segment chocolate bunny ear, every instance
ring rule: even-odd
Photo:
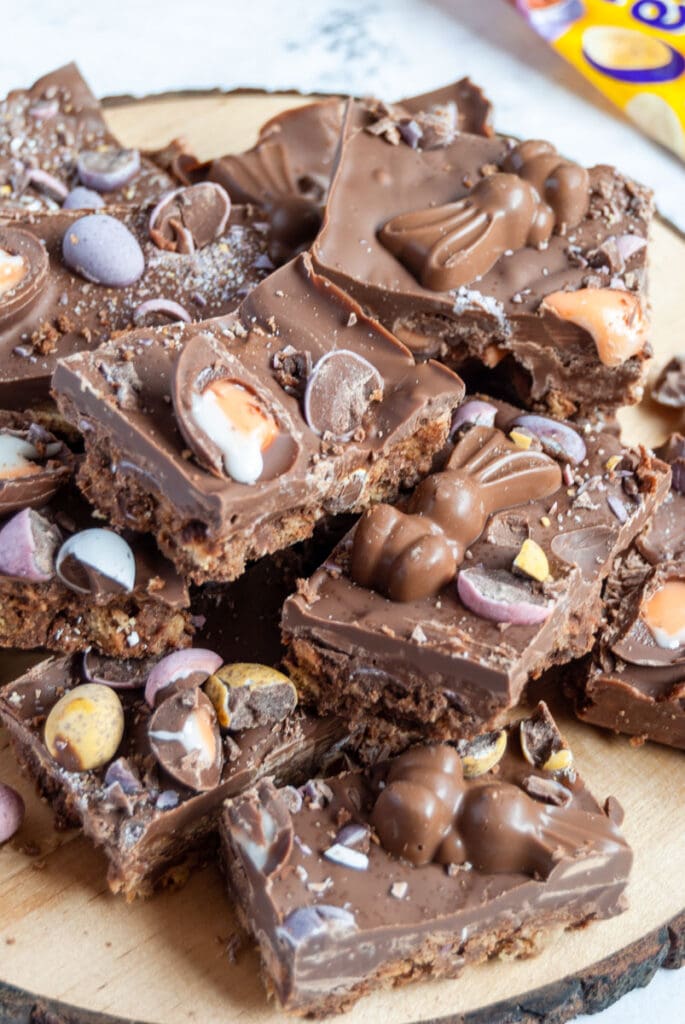
[[[515,174],[497,173],[483,179],[461,200],[443,206],[405,213],[393,218],[381,229],[379,237],[382,244],[410,269],[424,287],[437,291],[446,291],[468,283],[490,270],[506,251],[519,249],[529,242],[536,244],[548,240],[553,228],[553,217],[532,185]]]
[[[281,143],[271,142],[262,144],[245,154],[225,156],[222,160],[222,179],[234,202],[255,202],[260,204],[273,199],[299,195],[290,166],[286,150]]]
[[[521,449],[512,442],[497,428],[474,427],[459,441],[447,463],[447,469],[471,477],[479,486],[489,515],[522,502],[542,498],[556,491],[561,485],[561,471],[557,462],[543,452]]]

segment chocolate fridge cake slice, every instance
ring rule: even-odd
[[[606,622],[591,658],[583,666],[568,666],[567,679],[579,718],[615,731],[685,749],[685,438],[674,435],[658,453],[672,465],[673,480],[671,494],[655,514],[650,524],[625,554],[617,560],[605,585],[604,594]]]
[[[256,145],[244,153],[224,156],[196,169],[193,173],[220,183],[236,202],[255,204],[263,213],[269,225],[268,253],[274,264],[280,264],[311,243],[319,230],[340,140],[345,102],[341,97],[331,97],[317,102],[289,109],[267,121],[262,127]],[[490,134],[491,106],[481,90],[466,78],[441,89],[401,101],[391,107],[379,101],[374,101],[380,117],[392,117],[397,131],[416,132],[414,113],[418,110],[426,111],[435,131],[452,134],[465,131],[480,134]]]
[[[574,928],[621,913],[632,854],[619,829],[622,813],[615,799],[607,801],[604,812],[574,770],[572,756],[543,704],[530,720],[457,749],[447,745],[417,747],[366,772],[312,780],[299,790],[277,788],[268,780],[227,803],[223,818],[222,840],[228,884],[244,924],[259,944],[265,983],[283,1008],[298,1015],[320,1017],[348,1009],[359,997],[379,987],[392,987],[427,978],[456,977],[465,966],[497,956],[529,957],[562,928]]]
[[[266,775],[284,783],[301,780],[314,772],[345,736],[340,721],[311,718],[296,709],[297,697],[292,683],[277,670],[263,665],[224,662],[224,650],[230,658],[231,641],[215,627],[213,639],[220,652],[199,647],[175,651],[163,657],[134,660],[106,658],[91,652],[43,661],[0,691],[0,721],[8,730],[19,764],[53,806],[57,827],[81,826],[88,837],[103,850],[109,862],[108,881],[111,890],[131,898],[148,895],[158,886],[183,882],[191,866],[210,853],[223,799],[236,794]]]
[[[24,408],[48,398],[50,379],[58,358],[92,348],[125,330],[172,320],[189,322],[228,313],[267,272],[264,266],[266,239],[264,227],[243,207],[232,207],[228,196],[219,184],[205,183],[173,191],[151,210],[143,208],[112,207],[94,212],[75,210],[31,215],[22,221],[0,222],[0,404],[6,408]],[[136,385],[130,373],[122,387]]]
[[[149,537],[129,533],[120,537],[96,519],[73,484],[73,474],[78,458],[60,441],[26,415],[0,412],[0,648],[44,648],[71,653],[93,646],[111,656],[141,657],[190,644],[192,633],[188,588],[169,562],[162,557]]]
[[[87,208],[106,203],[138,205],[155,201],[179,182],[149,158],[132,149],[124,149],[108,128],[99,103],[82,77],[76,65],[72,63],[47,74],[28,89],[15,89],[0,101],[0,218],[22,217],[27,214],[58,209],[63,205]]]
[[[333,285],[315,273],[303,255],[270,276],[244,300],[236,317],[126,335],[92,353],[84,353],[59,362],[52,384],[61,412],[85,434],[86,458],[78,479],[89,500],[116,524],[152,533],[179,571],[198,583],[229,580],[241,574],[247,561],[284,548],[305,537],[326,514],[357,510],[395,495],[430,469],[432,460],[447,438],[452,411],[464,395],[462,382],[437,362],[416,365],[410,352]]]
[[[564,416],[612,409],[641,398],[649,349],[644,290],[647,235],[652,212],[651,193],[606,165],[587,170],[562,158],[549,143],[439,131],[425,114],[415,110],[412,131],[370,104],[350,102],[345,118],[340,155],[330,189],[323,225],[312,250],[316,267],[347,291],[419,355],[437,357],[459,370],[476,363],[498,370],[498,379],[514,386],[521,401]]]
[[[564,663],[589,651],[600,614],[600,589],[616,555],[627,547],[667,493],[670,477],[668,466],[644,453],[622,447],[616,436],[521,412],[503,403],[470,400],[455,415],[457,441],[443,471],[428,476],[398,509],[385,504],[367,511],[345,540],[284,605],[282,622],[289,666],[304,701],[364,726],[370,742],[394,750],[409,739],[469,737],[500,722],[507,710],[519,702],[527,681],[554,664]]]

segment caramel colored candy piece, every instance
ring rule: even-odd
[[[45,743],[51,755],[63,767],[71,771],[85,771],[101,767],[109,762],[114,756],[123,736],[124,724],[124,712],[119,697],[110,687],[94,683],[86,683],[68,691],[51,709],[45,724]]]
[[[589,288],[577,291],[560,291],[552,293],[544,298],[541,309],[550,311],[560,318],[575,323],[591,335],[596,345],[599,358],[604,365],[611,367],[619,366],[642,351],[647,343],[647,319],[638,297],[627,291],[609,288]]]
[[[514,567],[520,572],[540,582],[547,580],[550,574],[548,560],[544,550],[533,540],[526,537],[513,563]]]

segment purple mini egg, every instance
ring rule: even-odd
[[[98,209],[105,205],[104,201],[101,196],[97,192],[82,186],[75,186],[67,195],[62,205],[62,209]]]
[[[143,252],[136,238],[122,222],[107,214],[89,214],[75,221],[65,232],[62,245],[64,261],[72,269],[88,280],[98,284],[114,287],[124,287],[137,281],[143,274],[145,267]]]

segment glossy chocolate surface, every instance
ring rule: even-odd
[[[224,186],[235,202],[256,204],[263,210],[269,222],[269,254],[275,264],[281,264],[312,242],[320,226],[339,146],[345,103],[342,98],[333,97],[285,111],[263,124],[255,147],[241,154],[232,154],[212,161],[208,170],[208,178]],[[435,133],[445,121],[451,125],[453,136],[458,130],[490,135],[491,106],[481,90],[466,78],[439,90],[403,100],[389,108],[379,105],[415,131],[421,131],[413,120],[416,111],[432,111]]]
[[[312,248],[315,263],[421,355],[436,355],[458,368],[469,356],[493,367],[510,353],[528,377],[526,400],[566,402],[569,411],[600,399],[610,405],[637,396],[646,349],[608,376],[599,363],[593,341],[586,330],[540,307],[544,296],[558,291],[598,287],[619,287],[639,294],[643,287],[646,233],[651,213],[650,193],[604,165],[586,172],[549,151],[521,161],[515,155],[546,144],[529,141],[515,148],[511,139],[462,133],[434,148],[413,147],[404,138],[377,131],[378,114],[372,106],[351,102],[346,112],[339,160],[330,190],[323,226]],[[582,365],[607,378],[607,387],[589,389]],[[541,229],[538,184],[546,196],[547,226]],[[533,228],[520,227],[524,197]],[[492,192],[497,181],[504,183],[500,192]],[[522,193],[511,207],[514,191]]]
[[[232,311],[246,292],[266,275],[259,262],[265,246],[263,231],[243,208],[236,207],[221,234],[195,251],[178,252],[161,248],[150,238],[149,210],[118,207],[107,212],[127,228],[141,246],[146,268],[139,279],[126,287],[109,287],[89,281],[66,265],[62,252],[63,237],[84,214],[82,210],[35,214],[7,227],[0,226],[0,249],[19,250],[12,238],[18,235],[37,246],[40,259],[49,261],[38,287],[33,289],[29,300],[17,311],[13,291],[0,296],[0,404],[8,408],[23,408],[48,396],[51,376],[58,359],[80,351],[94,349],[114,333],[134,328],[146,302],[160,299],[179,303],[188,320],[202,320]],[[151,314],[142,324],[167,323],[170,317]],[[135,379],[119,381],[121,392],[135,390]]]
[[[533,625],[513,625],[488,619],[463,605],[453,577],[431,596],[394,600],[354,582],[350,575],[356,541],[353,530],[309,580],[285,603],[282,622],[289,658],[305,698],[373,728],[381,724],[439,738],[471,735],[498,722],[505,710],[518,702],[527,681],[554,663],[563,663],[587,651],[598,621],[601,584],[616,554],[624,549],[645,524],[670,484],[667,466],[623,449],[615,436],[587,429],[581,433],[588,452],[581,464],[564,466],[557,491],[516,504],[516,497],[505,498],[464,553],[463,570],[481,566],[486,573],[503,573],[527,588],[533,600],[544,599],[552,609],[547,617]],[[547,560],[549,576],[543,583],[524,575],[511,576],[514,561],[526,540],[539,546]],[[519,411],[503,403],[496,403],[495,427],[508,435]],[[421,581],[430,564],[418,556],[413,570]],[[472,427],[457,444],[456,453],[473,432],[487,432],[490,428]]]
[[[198,580],[230,578],[230,571],[217,564],[205,574],[184,557],[183,545],[223,543],[252,536],[263,525],[298,508],[312,508],[317,520],[324,510],[334,512],[363,507],[376,464],[396,445],[411,439],[418,424],[444,415],[458,403],[464,391],[460,380],[435,362],[417,366],[409,352],[329,282],[315,274],[304,256],[269,277],[243,301],[238,316],[201,324],[133,332],[91,354],[86,352],[59,363],[52,385],[63,413],[83,430],[88,457],[110,450],[116,488],[131,478],[177,524],[173,532],[156,524],[160,548]],[[186,439],[193,426],[185,408],[184,387],[177,392],[178,419],[170,402],[178,366],[188,343],[199,336],[207,347],[206,381],[214,378],[214,367],[251,393],[278,426],[280,439],[264,452],[264,471],[253,484],[239,483],[222,470],[209,470],[196,456],[208,448],[199,436],[190,457]],[[282,354],[295,350],[312,367],[334,347],[358,353],[377,369],[384,381],[383,399],[371,403],[360,427],[347,442],[319,436],[306,422],[301,401],[280,372]],[[154,530],[148,516],[137,517],[134,502],[95,482],[89,486],[90,499],[119,524]],[[136,386],[129,401],[122,401],[116,384],[123,373],[135,375]],[[203,372],[193,356],[187,367],[189,383]],[[428,469],[432,452],[421,453]],[[414,475],[417,466],[402,471]],[[184,537],[186,526],[194,532]]]
[[[192,745],[197,734],[194,728],[183,729],[183,715],[165,713],[165,705],[193,695],[191,689],[165,699],[154,713],[143,697],[142,686],[148,673],[140,674],[135,663],[118,662],[114,675],[124,678],[128,667],[135,688],[117,688],[125,714],[124,736],[114,758],[100,769],[82,772],[68,771],[57,764],[43,744],[44,720],[61,695],[85,682],[83,654],[46,660],[0,691],[0,718],[9,732],[21,763],[40,786],[52,796],[59,824],[80,824],[91,839],[103,847],[109,861],[109,883],[113,891],[124,891],[129,898],[150,891],[169,869],[197,853],[214,829],[223,798],[237,794],[265,774],[274,775],[283,782],[314,770],[319,758],[344,736],[340,725],[332,721],[310,719],[297,711],[280,724],[231,733],[217,731],[216,768],[197,777],[193,770],[196,755],[179,750],[170,733]],[[201,691],[195,695],[210,719],[214,709]],[[106,662],[99,665],[99,674],[107,676]],[[231,643],[227,638],[224,650],[229,658]],[[147,661],[147,671],[158,658]]]
[[[557,778],[530,765],[521,754],[515,729],[511,730],[507,752],[496,771],[465,782],[456,752],[451,747],[417,748],[364,774],[352,772],[301,788],[301,806],[266,782],[228,803],[223,822],[229,885],[250,931],[258,938],[268,980],[285,1009],[316,1014],[340,1011],[388,977],[396,984],[418,976],[407,966],[420,960],[432,977],[458,974],[466,963],[483,959],[505,945],[515,953],[518,928],[543,935],[547,926],[618,914],[632,857],[624,838],[575,773]],[[399,786],[418,818],[391,807],[385,795]],[[566,793],[563,805],[528,795],[557,786]],[[433,842],[440,841],[443,855],[435,859],[426,854]]]
[[[26,214],[58,210],[61,204],[51,189],[42,184],[40,177],[32,177],[31,172],[39,171],[54,177],[65,191],[79,184],[76,166],[79,154],[109,148],[117,151],[121,145],[107,127],[99,104],[73,62],[47,74],[27,90],[16,89],[0,102],[0,217],[21,217]],[[143,156],[137,173],[122,186],[102,195],[108,203],[139,205],[154,200],[177,183],[175,179],[147,157]]]
[[[639,536],[629,551],[616,561],[604,589],[606,625],[591,659],[584,669],[569,671],[568,685],[575,695],[576,713],[584,720],[619,732],[685,749],[685,643],[674,642],[670,648],[659,644],[650,629],[645,614],[649,598],[667,583],[685,581],[685,495],[673,488],[670,495],[657,511],[648,527]],[[671,445],[671,453],[679,453],[680,445]],[[680,612],[685,619],[685,607]]]

